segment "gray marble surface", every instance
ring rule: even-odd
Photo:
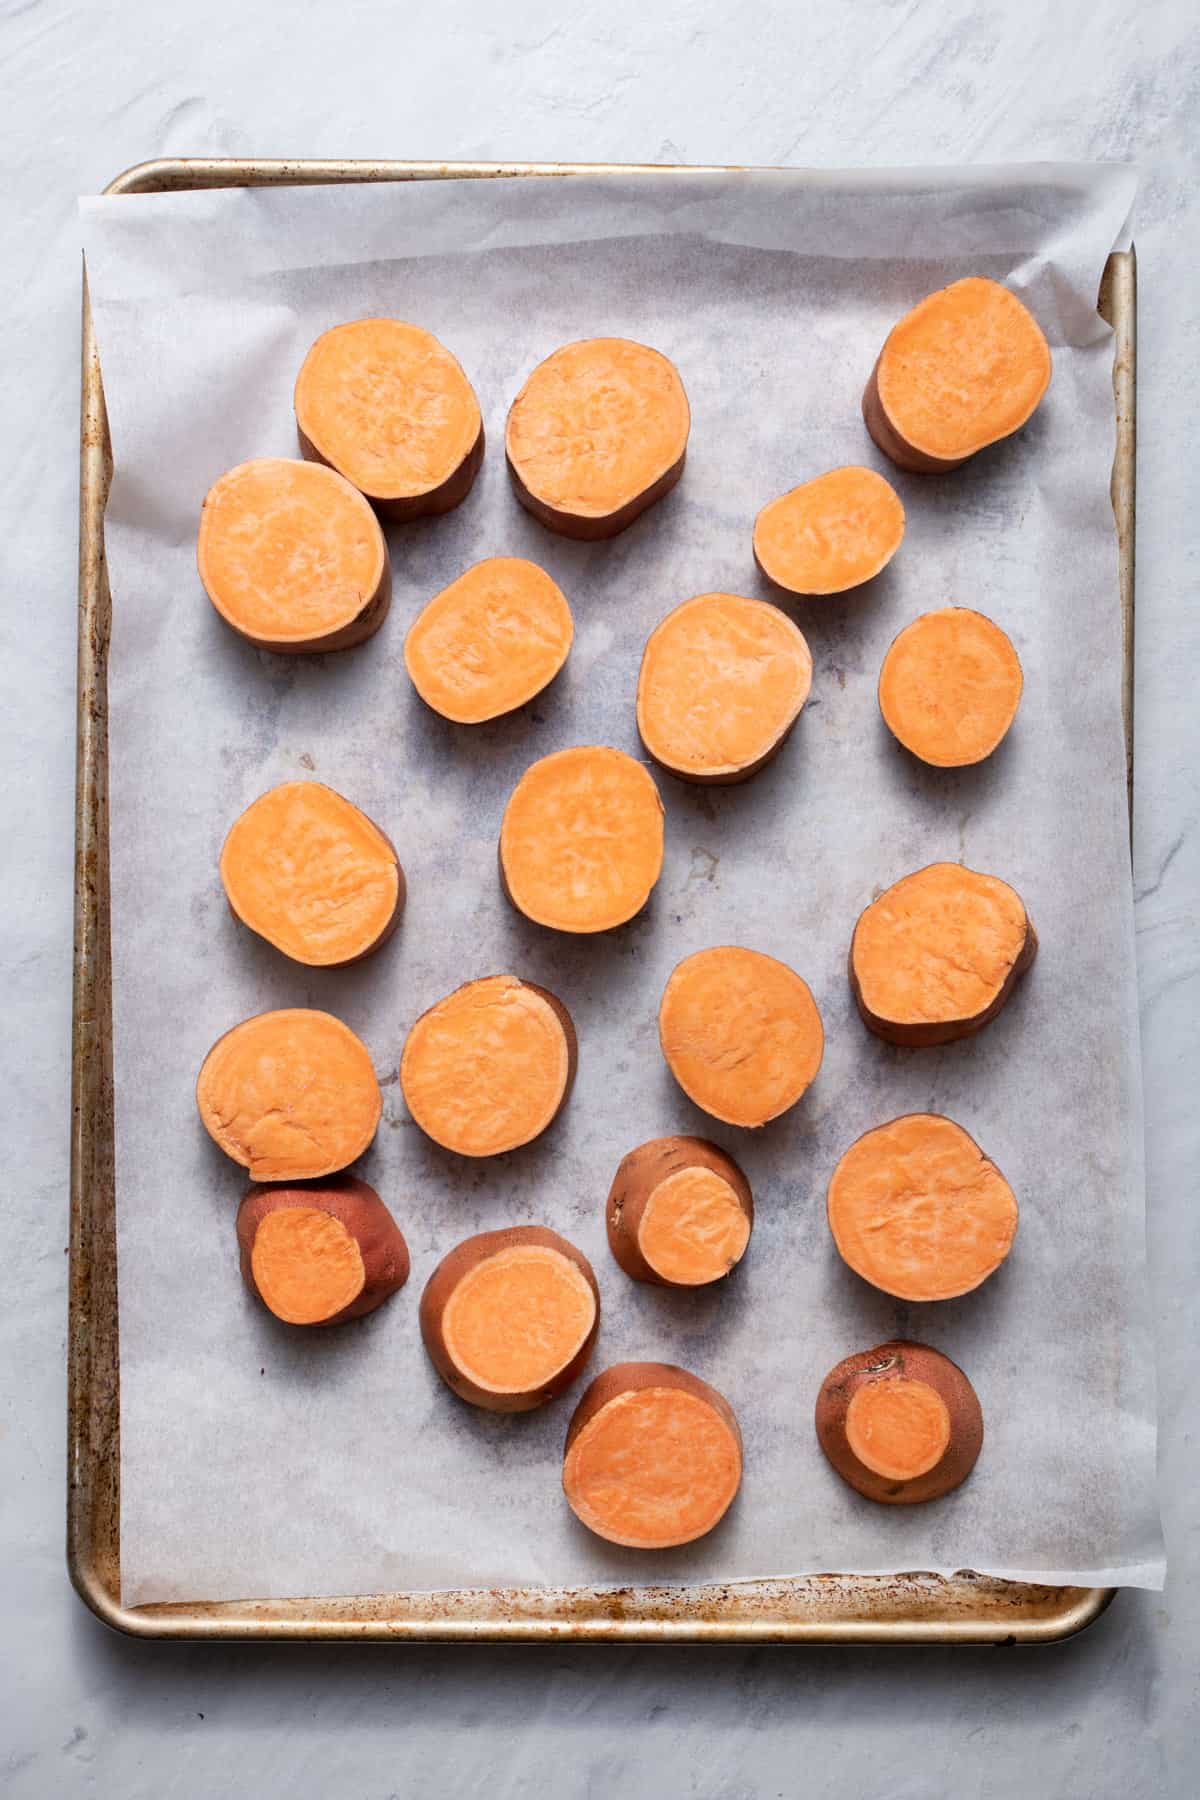
[[[487,1795],[906,1796],[1181,1796],[1193,1793],[1200,1635],[1195,1293],[1199,1271],[1196,912],[1200,847],[1195,680],[1200,654],[1200,522],[1192,407],[1200,400],[1198,287],[1200,42],[1192,6],[1181,3],[872,0],[805,10],[793,4],[534,0],[502,7],[357,0],[311,9],[219,0],[200,9],[2,0],[0,144],[7,226],[0,275],[5,380],[0,701],[7,1018],[2,1089],[9,1153],[0,1316],[0,1794],[126,1797]],[[187,152],[891,164],[1046,157],[1137,159],[1144,174],[1138,218],[1141,312],[1135,869],[1147,1110],[1150,1248],[1159,1332],[1162,1498],[1170,1567],[1165,1594],[1124,1594],[1086,1637],[1053,1651],[901,1652],[265,1649],[143,1646],[110,1636],[69,1593],[62,1554],[79,240],[73,199],[142,157]]]

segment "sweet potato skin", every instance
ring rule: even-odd
[[[365,1282],[355,1301],[315,1327],[301,1326],[297,1329],[323,1328],[360,1317],[376,1309],[406,1283],[410,1270],[409,1250],[401,1230],[377,1192],[359,1178],[343,1175],[306,1186],[284,1185],[254,1185],[247,1191],[239,1207],[236,1226],[241,1276],[248,1290],[266,1307],[253,1276],[251,1258],[258,1227],[268,1214],[287,1208],[314,1208],[338,1220],[356,1240],[364,1264]]]
[[[819,1390],[815,1412],[816,1433],[822,1450],[839,1476],[867,1498],[885,1504],[917,1504],[940,1498],[961,1484],[972,1471],[983,1444],[983,1420],[978,1398],[966,1375],[948,1358],[929,1347],[905,1340],[895,1340],[845,1358],[827,1375]],[[951,1439],[940,1461],[924,1474],[905,1481],[893,1481],[864,1466],[850,1448],[846,1434],[846,1417],[854,1392],[875,1378],[904,1377],[926,1383],[940,1395],[950,1413]]]
[[[1003,984],[989,1005],[978,1013],[966,1019],[907,1023],[886,1019],[872,1012],[865,1003],[854,962],[854,940],[852,936],[848,960],[848,977],[857,1008],[867,1028],[884,1041],[906,1048],[934,1047],[974,1035],[996,1017],[1006,1004],[1017,982],[1032,965],[1038,950],[1038,938],[1032,921],[1026,912],[1026,933],[1024,942]]]
[[[611,538],[622,532],[677,484],[683,474],[686,458],[686,446],[676,462],[642,492],[613,512],[598,516],[583,516],[557,509],[534,494],[527,488],[512,459],[506,452],[506,460],[515,495],[522,506],[543,525],[561,535],[579,541],[592,542]]]
[[[677,1388],[706,1403],[715,1410],[730,1431],[737,1445],[740,1457],[744,1452],[742,1437],[736,1416],[728,1401],[704,1380],[679,1366],[657,1362],[630,1362],[613,1364],[595,1377],[581,1398],[570,1421],[564,1446],[564,1457],[570,1450],[577,1436],[597,1413],[612,1400],[625,1393],[657,1387]]]
[[[623,1271],[634,1280],[669,1287],[692,1286],[668,1281],[647,1262],[639,1246],[638,1232],[647,1203],[657,1187],[671,1175],[688,1168],[703,1167],[720,1176],[732,1188],[752,1230],[753,1226],[753,1202],[750,1186],[740,1168],[720,1147],[708,1140],[696,1136],[674,1135],[647,1141],[626,1155],[619,1165],[607,1199],[605,1212],[608,1240],[612,1254]]]
[[[442,1259],[427,1283],[420,1301],[419,1316],[422,1340],[433,1365],[444,1382],[462,1400],[486,1410],[505,1413],[528,1412],[552,1400],[572,1384],[590,1358],[599,1329],[601,1309],[599,1288],[591,1265],[581,1251],[549,1228],[538,1226],[517,1226],[479,1234],[461,1242]],[[442,1334],[442,1314],[456,1286],[470,1270],[502,1250],[522,1245],[533,1245],[556,1251],[577,1266],[592,1292],[596,1311],[590,1332],[570,1362],[544,1386],[517,1394],[499,1394],[476,1385],[459,1370],[447,1351]]]
[[[976,452],[957,459],[943,459],[932,456],[909,444],[898,434],[884,408],[878,390],[879,357],[877,359],[863,395],[862,406],[863,418],[868,432],[878,448],[898,467],[910,473],[933,474],[950,472],[963,466]]]
[[[441,515],[457,507],[466,497],[473,485],[483,461],[486,446],[484,426],[481,421],[475,442],[458,468],[437,487],[422,495],[384,498],[368,493],[363,494],[379,516],[393,522],[405,522],[422,516]],[[302,455],[306,460],[334,467],[305,434],[297,424],[298,441]]]

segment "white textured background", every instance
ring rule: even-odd
[[[1200,1270],[1197,1091],[1197,670],[1200,539],[1196,452],[1200,38],[1191,1],[837,3],[831,5],[597,2],[285,5],[281,0],[187,8],[0,0],[0,149],[6,226],[0,276],[5,421],[0,482],[0,771],[4,801],[6,1237],[0,1310],[0,1534],[4,1598],[0,1684],[0,1792],[12,1796],[193,1797],[525,1794],[755,1796],[1182,1796],[1194,1793],[1200,1627],[1195,1298]],[[1163,1507],[1171,1569],[1164,1596],[1128,1594],[1077,1644],[1045,1651],[255,1650],[134,1645],[107,1635],[69,1594],[62,1563],[64,1349],[77,411],[78,234],[73,200],[142,157],[186,152],[894,164],[1035,157],[1136,159],[1142,164],[1136,871],[1147,1109],[1150,1244],[1159,1332]]]

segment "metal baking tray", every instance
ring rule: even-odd
[[[1064,1639],[1096,1620],[1115,1590],[1015,1583],[964,1570],[950,1579],[920,1572],[891,1576],[822,1575],[721,1586],[482,1590],[123,1606],[120,1597],[120,1377],[115,1226],[106,683],[111,607],[103,526],[113,458],[84,272],[83,286],[75,907],[69,1324],[67,1560],[71,1578],[82,1599],[101,1620],[120,1631],[146,1638],[443,1642],[541,1641],[723,1643],[1030,1643]],[[614,173],[634,177],[652,172],[649,165],[171,159],[146,162],[123,173],[104,191],[124,196],[199,188]],[[1112,255],[1104,273],[1098,308],[1115,330],[1116,456],[1111,489],[1119,539],[1119,592],[1125,651],[1123,699],[1128,771],[1132,783],[1132,673],[1135,432],[1136,266],[1133,250]],[[718,170],[677,167],[679,180]]]

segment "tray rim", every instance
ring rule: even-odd
[[[1117,1589],[1002,1581],[981,1575],[813,1576],[716,1588],[537,1590],[541,1611],[527,1611],[526,1589],[506,1602],[504,1590],[124,1606],[119,1591],[119,1361],[112,1167],[111,969],[109,953],[106,675],[110,600],[102,528],[113,462],[84,268],[82,290],[78,683],[68,1358],[67,1565],[76,1592],[97,1618],[117,1631],[140,1638],[407,1642],[950,1643],[1046,1643],[1070,1639],[1105,1612]],[[128,167],[102,190],[105,196],[219,187],[569,175],[707,175],[748,171],[737,165],[218,158],[157,158]],[[1101,284],[1099,309],[1114,329],[1115,458],[1112,478],[1124,655],[1121,697],[1132,830],[1134,553],[1136,413],[1136,252],[1112,253]],[[800,1610],[772,1608],[790,1594]]]

